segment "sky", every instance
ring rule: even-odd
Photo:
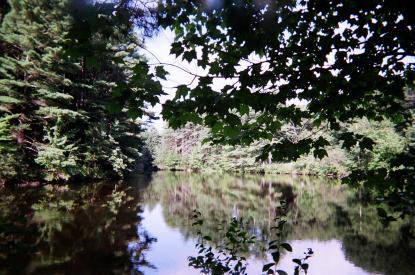
[[[161,118],[153,121],[152,124],[157,130],[162,131],[165,125],[165,124],[160,115],[161,110],[161,106],[165,101],[174,97],[175,92],[177,85],[188,85],[192,83],[189,87],[193,87],[197,85],[197,80],[193,81],[194,76],[186,72],[186,70],[199,75],[204,75],[208,72],[197,65],[196,61],[189,62],[178,59],[168,53],[170,53],[170,46],[174,40],[174,33],[171,31],[162,29],[159,33],[145,41],[144,50],[141,51],[148,59],[150,64],[164,63],[176,65],[184,69],[184,71],[174,66],[165,65],[164,68],[169,74],[167,77],[167,81],[161,80],[161,83],[166,94],[160,98],[160,103],[161,103],[150,109],[156,113]],[[231,79],[225,80],[227,79],[214,79],[212,87],[215,90],[220,90],[224,85],[233,83]],[[241,64],[242,69],[245,65]]]
[[[178,66],[184,69],[184,71],[174,66],[165,65],[164,68],[169,74],[166,81],[161,79],[161,83],[166,94],[160,98],[160,103],[149,109],[152,111],[160,118],[151,122],[151,124],[159,131],[163,131],[165,124],[161,116],[162,105],[165,101],[174,97],[176,86],[185,84],[186,85],[192,83],[191,87],[197,85],[197,80],[192,82],[193,76],[185,71],[186,70],[203,76],[206,72],[203,68],[197,66],[195,60],[190,63],[182,60],[170,54],[170,46],[174,40],[174,33],[170,30],[161,29],[156,35],[146,40],[142,52],[148,59],[150,64],[166,63]],[[215,90],[220,90],[224,85],[233,83],[231,79],[226,80],[222,79],[214,79],[212,87]],[[306,103],[295,99],[287,102],[289,104],[304,104]],[[258,61],[261,59],[256,56],[252,56],[251,60]],[[248,64],[241,64],[239,68],[242,69]]]
[[[142,53],[146,55],[150,64],[165,63],[181,67],[183,70],[173,66],[163,66],[168,73],[167,80],[162,80],[161,83],[166,94],[160,98],[160,103],[149,109],[152,111],[160,118],[151,122],[152,125],[159,131],[163,131],[165,124],[161,116],[162,105],[166,100],[174,98],[175,88],[179,85],[189,85],[191,82],[193,86],[197,85],[197,81],[192,81],[194,77],[185,70],[201,75],[203,75],[207,72],[202,68],[197,66],[195,60],[190,63],[181,60],[170,54],[170,46],[174,40],[174,33],[170,30],[161,29],[156,35],[146,40]],[[217,91],[232,80],[215,79],[212,88]],[[297,99],[292,99],[286,103],[289,104],[299,104],[303,105],[308,103],[305,101],[301,101]],[[334,63],[334,57],[335,51],[327,56],[327,65]],[[403,60],[404,63],[414,63],[415,57],[408,57]],[[348,27],[347,24],[340,24],[338,31],[342,32]],[[259,58],[254,56],[253,56],[253,61]],[[243,68],[244,64],[240,66]]]
[[[167,30],[161,30],[159,33],[145,42],[145,50],[143,50],[143,54],[145,54],[149,60],[149,64],[160,63],[158,62],[165,63],[174,64],[193,72],[198,72],[201,70],[194,62],[190,63],[177,59],[172,55],[169,54],[170,50],[170,46],[174,39],[174,32]],[[161,104],[157,104],[152,110],[160,117],[161,106],[165,101],[174,97],[175,87],[182,84],[188,84],[192,81],[193,77],[184,71],[172,66],[164,66],[165,70],[170,74],[167,77],[167,81],[161,80],[164,92],[168,95],[161,96],[160,101]],[[164,122],[161,118],[152,122],[153,126],[160,131],[165,126]]]

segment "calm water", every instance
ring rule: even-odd
[[[301,257],[308,248],[312,248],[316,254],[309,260],[309,274],[415,274],[415,242],[411,234],[415,228],[413,220],[399,221],[385,230],[378,221],[375,207],[361,202],[359,194],[333,181],[307,178],[282,176],[244,176],[174,173],[160,172],[149,178],[140,178],[122,183],[99,182],[85,186],[4,189],[0,194],[0,274],[197,274],[196,270],[188,266],[187,257],[198,255],[194,246],[197,241],[196,231],[190,218],[194,209],[200,210],[204,219],[203,232],[213,237],[211,245],[215,247],[221,240],[217,225],[228,223],[232,216],[243,217],[250,233],[257,237],[258,242],[249,249],[248,260],[248,274],[260,274],[263,264],[269,262],[269,256],[263,249],[272,237],[270,231],[278,202],[282,199],[287,200],[289,211],[285,237],[293,248],[293,252],[284,254],[279,267],[291,273],[294,266],[291,259]]]

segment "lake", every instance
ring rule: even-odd
[[[243,218],[246,230],[257,238],[246,253],[248,274],[261,274],[262,266],[272,260],[265,249],[274,236],[270,229],[274,224],[275,210],[281,200],[286,200],[288,211],[284,237],[293,249],[292,253],[287,252],[282,254],[279,268],[291,274],[294,268],[293,258],[303,257],[308,248],[313,248],[314,254],[308,261],[310,274],[415,274],[415,242],[413,238],[414,220],[407,219],[392,223],[387,229],[383,227],[376,214],[376,207],[366,202],[364,193],[352,190],[334,180],[305,177],[247,175],[207,174],[176,172],[158,172],[149,177],[139,177],[122,182],[95,182],[87,185],[55,186],[48,185],[40,188],[4,188],[0,196],[0,274],[198,274],[197,270],[188,266],[188,256],[198,256],[195,246],[198,241],[197,230],[191,217],[194,209],[200,211],[204,222],[201,230],[213,238],[208,244],[214,247],[223,241],[223,228],[228,225],[232,217]]]

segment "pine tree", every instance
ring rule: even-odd
[[[48,1],[25,1],[13,0],[9,2],[11,9],[4,19],[0,31],[1,48],[4,54],[0,58],[1,121],[2,125],[1,138],[2,144],[0,148],[4,163],[8,169],[3,169],[1,177],[21,175],[27,173],[24,168],[26,166],[37,167],[33,160],[37,154],[37,148],[43,141],[42,120],[47,117],[68,116],[77,116],[75,112],[57,108],[62,101],[70,100],[71,96],[61,92],[69,82],[60,72],[59,55],[62,49],[60,45],[63,39],[64,31],[68,24],[68,18],[62,14],[65,2],[60,0]]]
[[[145,60],[136,52],[140,43],[134,32],[131,15],[127,9],[120,8],[114,4],[96,3],[84,0],[9,0],[10,10],[3,20],[0,31],[0,46],[4,53],[0,58],[0,103],[0,153],[4,168],[0,173],[1,179],[37,179],[41,177],[47,180],[67,180],[75,177],[100,178],[112,176],[121,177],[138,167],[137,162],[142,161],[143,142],[140,137],[141,129],[135,118],[145,114],[146,104],[156,104],[161,93],[160,83],[154,80],[155,74],[150,72]],[[164,72],[158,69],[158,75],[163,77]]]

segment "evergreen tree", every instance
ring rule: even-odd
[[[47,180],[66,180],[78,176],[96,178],[112,176],[121,177],[138,167],[137,162],[142,161],[143,143],[140,136],[141,129],[135,118],[145,114],[147,104],[157,104],[157,97],[161,92],[161,85],[153,79],[157,75],[150,73],[146,61],[136,52],[140,43],[134,32],[131,15],[127,9],[118,7],[114,4],[96,3],[80,0],[58,0],[48,1],[10,0],[11,10],[5,17],[0,30],[0,43],[4,53],[0,58],[1,89],[0,150],[5,169],[0,172],[2,180],[19,179],[37,179],[42,175]],[[159,69],[157,74],[163,78],[165,72]]]
[[[42,126],[44,118],[61,118],[65,116],[72,119],[80,115],[76,112],[63,108],[57,108],[72,99],[72,96],[64,92],[66,87],[71,82],[62,74],[59,56],[63,50],[60,45],[63,41],[64,31],[68,28],[69,18],[62,13],[65,2],[60,0],[50,1],[23,1],[13,0],[9,2],[11,10],[5,17],[0,30],[0,40],[4,54],[0,58],[1,120],[1,153],[6,169],[2,169],[1,179],[8,176],[17,176],[21,177],[28,172],[27,167],[36,168],[34,160],[37,156],[38,148],[43,142],[44,131]],[[59,142],[56,129],[54,142]]]

